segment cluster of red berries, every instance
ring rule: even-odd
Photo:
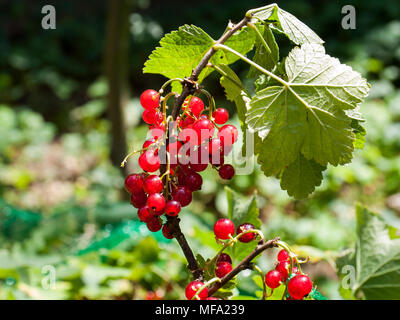
[[[289,277],[290,267],[290,257],[288,252],[283,248],[278,254],[277,258],[278,262],[274,270],[270,270],[265,276],[265,282],[267,286],[273,290],[278,287],[282,284],[286,284]],[[313,287],[312,282],[308,276],[300,273],[299,269],[294,265],[292,271],[292,276],[287,284],[288,292],[290,296],[289,299],[300,300],[307,296],[311,291]]]
[[[204,105],[200,98],[193,96],[186,99],[182,107],[182,112],[170,126],[172,130],[168,132],[168,138],[166,138],[166,122],[165,115],[160,109],[160,94],[154,90],[149,89],[143,92],[140,98],[140,102],[144,109],[143,114],[143,119],[149,126],[151,138],[144,142],[138,162],[145,173],[129,175],[125,181],[125,188],[131,195],[131,204],[138,209],[138,216],[141,221],[146,223],[149,230],[155,233],[161,229],[164,236],[169,239],[174,238],[167,224],[162,223],[161,217],[164,213],[168,216],[177,216],[182,208],[190,204],[192,200],[192,192],[200,190],[204,181],[199,173],[203,171],[210,165],[217,171],[222,179],[231,179],[236,172],[231,164],[224,164],[224,157],[231,152],[233,144],[237,141],[238,131],[236,127],[224,124],[229,120],[228,110],[221,108],[216,109],[211,116],[203,115]],[[162,164],[166,165],[169,176],[169,183],[167,184],[163,175],[154,174],[160,170]],[[216,127],[218,131],[217,136],[214,137]]]

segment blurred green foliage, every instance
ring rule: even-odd
[[[107,86],[102,75],[102,56],[106,11],[105,1],[73,1],[53,2],[57,9],[57,30],[49,31],[40,30],[41,6],[53,1],[28,1],[0,1],[0,241],[0,299],[144,299],[149,291],[170,299],[183,298],[183,288],[189,277],[183,256],[175,241],[164,241],[160,233],[151,234],[137,221],[136,210],[121,198],[123,178],[119,170],[111,165],[109,159],[109,123],[105,118],[105,100]],[[357,30],[340,29],[341,16],[340,9],[349,1],[286,1],[278,4],[302,19],[325,40],[328,53],[337,56],[363,74],[372,84],[370,98],[362,106],[367,132],[365,148],[357,151],[352,164],[339,168],[329,168],[324,177],[323,184],[309,200],[295,201],[287,196],[274,179],[267,179],[258,168],[250,175],[236,177],[226,185],[245,196],[251,196],[257,190],[257,201],[263,230],[267,237],[279,236],[305,256],[310,254],[311,260],[305,267],[327,298],[339,298],[340,283],[335,271],[334,259],[341,250],[352,246],[356,237],[354,203],[358,201],[379,212],[393,226],[400,227],[400,13],[400,2],[386,0],[372,3],[359,0],[351,1],[357,11]],[[131,18],[130,86],[132,97],[127,107],[128,137],[130,148],[140,146],[148,128],[140,122],[139,93],[147,87],[158,88],[164,80],[160,77],[140,74],[143,63],[162,35],[185,23],[194,23],[216,38],[224,29],[228,19],[239,20],[247,9],[263,5],[264,1],[197,1],[188,6],[185,1],[161,1],[137,0]],[[229,210],[223,183],[209,170],[203,174],[204,184],[191,206],[182,212],[182,226],[194,251],[210,259],[218,249],[212,233],[212,226],[217,217],[227,215]],[[239,276],[239,286],[233,293],[239,297],[252,296],[259,290],[253,274],[246,271]],[[205,84],[216,97],[218,105],[228,108],[235,123],[234,106],[223,99],[223,92],[214,76]],[[259,258],[258,265],[266,271],[273,266],[276,251],[272,250]],[[56,278],[55,289],[48,289],[49,270],[55,269]],[[235,65],[236,71],[244,77],[241,63]],[[134,170],[138,170],[134,157],[130,162]]]

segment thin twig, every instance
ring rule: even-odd
[[[277,237],[277,238],[263,242],[257,246],[253,252],[251,253],[244,259],[229,273],[222,278],[220,282],[215,284],[208,290],[209,296],[212,296],[215,292],[221,288],[228,282],[232,279],[240,272],[248,268],[252,268],[251,261],[264,251],[267,249],[277,246],[276,243],[281,238]]]

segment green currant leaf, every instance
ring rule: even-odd
[[[200,268],[204,269],[206,262],[203,256],[199,254],[196,255],[196,260]]]
[[[265,25],[263,28],[263,37],[265,41],[268,46],[268,49],[266,49],[262,42],[258,38],[257,40],[255,53],[253,59],[254,62],[266,69],[272,71],[276,65],[279,61],[279,48],[275,40],[275,38],[269,26]],[[248,77],[257,77],[262,73],[254,67],[250,67],[249,74],[248,72]]]
[[[320,185],[322,181],[322,171],[326,169],[326,167],[324,167],[315,162],[316,161],[306,159],[302,154],[299,154],[298,158],[293,162],[283,171],[280,184],[282,189],[287,191],[290,196],[294,196],[296,199],[300,199],[305,198],[314,191],[315,187]]]
[[[314,287],[310,293],[309,296],[310,297],[315,300],[326,300],[328,299],[324,296]]]
[[[338,268],[338,274],[343,277],[343,267],[354,267],[353,278],[351,289],[354,296],[361,292],[367,300],[383,300],[397,299],[400,295],[400,231],[389,225],[378,215],[370,211],[359,203],[356,207],[357,225],[357,238],[355,250],[337,260]]]
[[[236,227],[243,223],[250,223],[254,225],[257,229],[261,227],[261,221],[259,218],[259,210],[257,206],[256,195],[253,195],[250,199],[243,196],[228,187],[225,187],[225,191],[227,196],[228,204],[228,218],[233,221]]]
[[[348,163],[352,158],[355,137],[351,125],[351,119],[345,114],[344,110],[356,107],[368,94],[369,86],[359,73],[342,64],[336,59],[326,55],[323,47],[316,44],[305,44],[300,48],[293,49],[285,61],[285,67],[289,80],[282,85],[269,87],[258,92],[251,100],[246,117],[246,122],[249,128],[258,134],[263,141],[256,151],[259,155],[258,159],[266,176],[278,174],[298,158],[299,151],[308,159],[312,160],[325,167],[328,163],[335,165]]]
[[[363,149],[365,141],[366,130],[365,129],[362,125],[361,127],[360,121],[352,119],[351,126],[355,135],[354,147],[358,149]]]
[[[323,44],[324,42],[321,38],[306,25],[294,16],[283,9],[279,8],[277,4],[271,4],[270,6],[266,7],[262,10],[255,13],[254,16],[262,20],[265,20],[271,23],[274,28],[279,32],[283,33],[293,42],[298,45],[306,43],[314,43]]]
[[[190,75],[193,68],[195,68],[205,53],[213,44],[213,39],[205,32],[200,28],[193,25],[184,25],[177,30],[165,35],[160,41],[160,47],[157,47],[151,54],[145,64],[143,71],[145,73],[157,73],[163,75],[168,78],[182,78]]]
[[[252,50],[256,41],[256,34],[251,28],[245,27],[233,34],[224,44],[228,46],[238,52],[244,55]],[[223,63],[227,64],[231,64],[239,59],[237,56],[231,53],[220,50],[217,54],[219,53],[223,53],[225,57],[225,62],[221,61]]]

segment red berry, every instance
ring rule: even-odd
[[[182,207],[189,205],[192,200],[192,193],[188,187],[184,186],[180,186],[173,190],[172,195],[173,199],[177,201],[181,204]]]
[[[155,140],[162,139],[165,134],[165,125],[163,124],[157,124],[155,125],[150,125],[149,128],[151,135]]]
[[[141,191],[143,186],[143,178],[141,174],[131,174],[127,176],[125,180],[125,188],[127,191],[128,192],[132,194],[133,193]]]
[[[281,274],[283,281],[286,281],[288,278],[289,274],[290,262],[288,261],[281,261],[283,262],[279,262],[276,267],[275,270],[279,271]]]
[[[171,233],[171,231],[169,227],[165,224],[162,228],[162,234],[163,234],[165,238],[169,239],[173,239],[174,237]]]
[[[213,138],[211,139],[210,139],[208,147],[209,153],[211,155],[218,155],[218,158],[220,155],[223,151],[222,145],[222,141],[218,138]]]
[[[235,228],[234,224],[231,220],[227,219],[220,219],[215,223],[214,228],[214,233],[217,239],[225,240],[227,239],[234,234],[235,230]]]
[[[188,108],[192,113],[195,117],[199,117],[201,113],[204,109],[204,104],[202,100],[199,98],[194,96],[190,98],[190,97],[187,98],[184,104],[184,109],[190,99],[190,103],[188,107]]]
[[[148,89],[141,94],[140,99],[141,105],[146,109],[154,109],[158,107],[159,105],[159,93],[154,90],[150,89]]]
[[[232,264],[232,260],[230,256],[229,255],[225,253],[221,253],[218,259],[217,260],[217,265],[220,262],[227,262],[231,264]]]
[[[290,279],[288,285],[288,292],[292,298],[299,300],[302,299],[310,293],[313,287],[312,282],[308,276],[304,275],[300,274],[302,275],[297,275]]]
[[[188,127],[192,125],[195,121],[195,119],[189,116],[187,117],[186,118],[181,120],[179,124],[179,126],[183,129]]]
[[[208,167],[209,159],[209,155],[208,148],[204,146],[202,146],[196,150],[191,152],[189,160],[190,160],[190,168],[197,172],[199,172],[203,171]]]
[[[159,176],[155,175],[149,175],[144,179],[143,186],[144,191],[148,194],[159,193],[162,191],[163,187],[163,183]]]
[[[153,172],[157,171],[160,167],[160,159],[158,155],[156,154],[154,150],[150,149],[140,155],[139,160],[139,166],[145,171],[149,172]]]
[[[280,272],[276,270],[270,270],[265,276],[265,282],[266,284],[269,288],[274,289],[280,286],[282,280],[282,276]]]
[[[236,142],[238,138],[238,132],[237,128],[232,125],[223,125],[225,126],[221,127],[218,133],[218,137],[222,142],[224,146],[230,146]]]
[[[217,277],[222,278],[230,272],[232,271],[232,265],[228,262],[221,262],[217,264],[215,271]]]
[[[225,164],[221,166],[219,170],[219,174],[222,179],[228,180],[232,179],[235,173],[235,170],[232,165],[228,164]]]
[[[205,300],[221,300],[221,299],[214,297],[209,297]]]
[[[239,226],[236,231],[237,235],[248,230],[255,229],[254,225],[253,225],[249,223],[244,223]],[[247,243],[251,241],[256,238],[256,233],[247,233],[243,235],[238,239],[240,242]]]
[[[140,208],[146,205],[147,197],[143,190],[138,191],[140,192],[136,192],[132,194],[131,193],[130,201],[132,205],[136,208]]]
[[[165,199],[163,195],[159,193],[154,193],[150,195],[147,200],[147,206],[151,209],[153,213],[160,213],[165,207]]]
[[[151,211],[147,205],[145,205],[138,210],[138,214],[139,220],[146,223],[151,221],[154,217],[153,213]]]
[[[142,117],[145,123],[146,122],[148,124],[153,125],[158,123],[159,121],[160,113],[162,117],[162,115],[161,113],[154,109],[145,109],[143,112]]]
[[[146,223],[147,227],[151,232],[155,232],[159,231],[162,227],[162,222],[160,218],[158,217],[154,217],[153,219]]]
[[[189,188],[192,192],[195,191],[197,191],[201,189],[203,182],[201,175],[196,172],[192,172],[185,176],[184,181],[184,185]]]
[[[229,118],[229,114],[227,110],[224,108],[218,108],[213,112],[213,116],[215,123],[220,124],[220,125],[225,123],[227,122]]]
[[[193,129],[197,135],[198,140],[198,144],[200,144],[205,141],[212,137],[215,129],[213,123],[208,119],[198,119],[193,125]]]
[[[169,216],[177,216],[181,210],[181,205],[178,201],[172,200],[168,200],[165,206],[165,213]]]
[[[195,281],[190,282],[187,286],[185,290],[185,294],[187,299],[190,300],[194,297],[199,289],[204,286],[204,283],[200,281],[195,280]],[[205,300],[208,296],[208,290],[209,289],[205,288],[198,294],[198,298],[201,300]]]
[[[283,249],[279,251],[277,258],[278,261],[280,262],[289,260],[289,253],[284,249]]]
[[[145,141],[142,146],[142,149],[145,149],[149,147],[157,141],[154,139],[149,139]]]

